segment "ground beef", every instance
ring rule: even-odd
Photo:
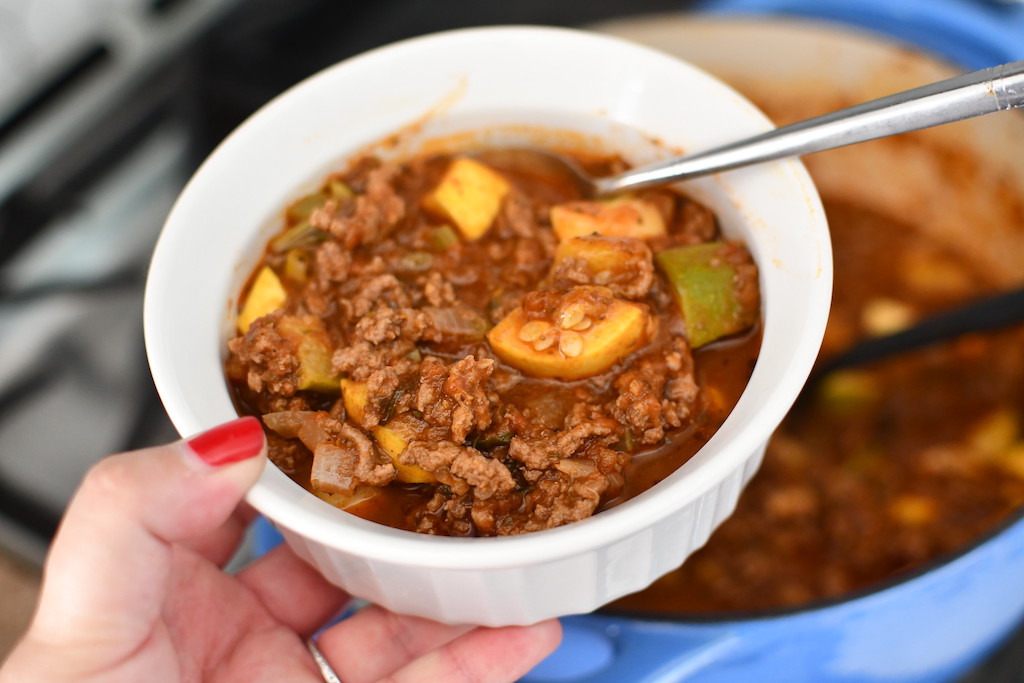
[[[416,342],[425,336],[432,334],[429,317],[420,309],[380,307],[364,314],[355,325],[349,345],[334,352],[332,359],[332,368],[348,375],[356,381],[366,381],[377,373],[387,370],[393,384],[397,387],[397,377],[409,374],[415,370]],[[373,278],[372,282],[380,282],[380,278]],[[377,385],[383,380],[378,376]],[[373,291],[395,291],[390,289]]]
[[[428,273],[423,284],[423,295],[429,305],[436,307],[440,307],[454,303],[456,299],[454,288],[440,272],[435,270]]]
[[[507,261],[508,265],[503,272],[503,279],[512,287],[527,287],[532,283],[537,281],[549,269],[551,249],[541,241],[529,239],[519,239],[514,241],[510,259]]]
[[[715,239],[717,232],[717,222],[713,213],[706,207],[696,202],[683,200],[677,211],[676,223],[678,227],[674,232],[678,244],[697,244]]]
[[[428,423],[439,425],[445,425],[447,416],[443,413],[445,407],[441,404],[442,396],[442,384],[447,379],[448,371],[447,366],[439,359],[432,356],[425,357],[420,367],[420,377],[415,406],[417,410],[421,412]]]
[[[411,441],[399,458],[403,464],[416,465],[431,473],[437,473],[450,468],[455,459],[459,457],[467,447],[460,445],[448,440],[440,440],[436,441]]]
[[[655,363],[647,363],[634,370],[628,371],[618,378],[614,385],[619,394],[612,405],[612,412],[615,417],[634,431],[635,435],[641,443],[652,444],[659,442],[664,436],[664,425],[662,421],[662,413],[661,398],[664,392],[665,378]]]
[[[412,305],[412,300],[405,287],[392,273],[360,277],[349,281],[342,291],[345,296],[341,303],[350,319],[354,320],[366,315],[375,309],[383,306],[399,308],[406,308]]]
[[[351,258],[350,253],[346,251],[336,242],[332,240],[323,243],[316,251],[316,267],[319,289],[328,291],[335,284],[345,282],[349,275],[351,264]]]
[[[513,237],[501,242],[492,242],[488,247],[488,258],[495,263],[496,275],[506,286],[502,289],[519,290],[527,290],[542,277],[546,274],[551,264],[554,245],[541,240]]]
[[[419,340],[430,325],[430,321],[427,315],[421,310],[409,308],[396,309],[385,307],[375,309],[361,318],[355,325],[355,336],[374,344],[402,339],[408,342],[414,342]]]
[[[541,481],[527,494],[523,504],[518,496],[500,495],[484,500],[472,500],[465,496],[448,499],[442,503],[437,515],[425,515],[420,519],[417,531],[444,529],[445,520],[456,519],[455,528],[475,527],[478,531],[498,535],[516,535],[551,528],[590,517],[595,511],[600,502],[599,487],[592,487],[588,482],[571,480],[557,473]]]
[[[475,506],[472,497],[467,495],[453,495],[449,492],[438,490],[433,497],[415,516],[415,530],[420,533],[440,535],[465,536],[471,535],[474,529],[472,521],[472,511]]]
[[[280,396],[291,396],[296,392],[298,384],[296,374],[299,367],[294,345],[279,334],[274,324],[282,317],[279,312],[254,321],[245,335],[237,337],[229,341],[229,350],[240,364],[246,368],[246,380],[249,390],[258,393],[265,392]]]
[[[603,418],[578,423],[563,431],[555,432],[544,430],[532,436],[518,435],[511,439],[508,453],[510,457],[522,463],[528,470],[543,471],[556,466],[561,460],[573,457],[592,441],[603,446],[618,440],[619,425],[611,419]]]
[[[284,438],[272,431],[267,434],[268,444],[268,451],[271,461],[284,472],[290,475],[301,470],[303,462],[308,459],[309,453],[301,443],[289,438]]]
[[[478,359],[470,355],[448,367],[439,359],[432,357],[425,358],[421,367],[420,378],[415,404],[428,423],[437,426],[450,426],[452,440],[463,443],[471,432],[484,430],[492,424],[492,413],[499,399],[487,385],[496,363],[491,359]]]
[[[760,298],[760,294],[757,267],[752,260],[749,253],[741,244],[733,242],[729,246],[726,257],[736,270],[734,289],[743,309],[749,309],[753,306],[756,311],[756,304]]]
[[[387,412],[394,412],[396,397],[400,384],[400,376],[395,368],[389,366],[372,371],[366,379],[367,395],[367,403],[364,409],[361,425],[365,430],[381,423]]]
[[[576,480],[558,470],[551,472],[535,483],[525,498],[523,510],[517,523],[510,524],[503,531],[513,534],[531,532],[551,528],[587,518],[594,513],[600,501],[601,492],[605,483],[600,477],[587,478]]]
[[[515,482],[507,467],[499,461],[485,456],[471,448],[466,448],[451,464],[450,470],[453,475],[457,476],[474,488],[475,499],[484,500],[498,493],[510,491],[515,488]]]
[[[492,324],[496,324],[510,313],[521,305],[526,292],[515,291],[510,292],[502,292],[493,297],[489,303],[488,310],[488,318]]]
[[[690,414],[699,390],[694,376],[692,355],[684,340],[678,337],[673,339],[670,349],[664,356],[646,356],[614,381],[614,387],[618,394],[614,401],[609,405],[610,413],[614,418],[632,430],[634,437],[644,444],[657,444],[664,438],[666,430],[680,427]]]
[[[358,195],[353,203],[349,201],[328,200],[323,207],[316,209],[310,216],[310,222],[313,226],[329,232],[338,238],[342,246],[350,251],[360,245],[378,241],[389,232],[405,215],[405,202],[396,193],[391,181],[399,169],[393,165],[383,165],[368,174],[365,193]]]
[[[349,345],[335,351],[332,357],[332,367],[337,371],[345,374],[355,381],[366,381],[372,373],[383,368],[392,367],[399,375],[404,375],[415,370],[417,364],[410,356],[415,350],[416,346],[400,338],[394,342],[377,345],[363,340],[354,340]]]
[[[516,237],[530,239],[536,239],[541,232],[540,227],[535,215],[532,201],[517,192],[506,201],[496,224],[495,228],[502,237]]]
[[[491,359],[476,359],[471,355],[453,364],[442,386],[443,394],[455,403],[452,412],[451,430],[454,441],[464,441],[470,432],[476,430],[483,430],[490,426],[492,419],[491,412],[498,399],[493,393],[488,391],[487,383],[493,371],[495,362]]]
[[[474,499],[470,514],[472,524],[481,534],[494,535],[499,533],[499,523],[502,523],[506,534],[510,526],[508,522],[513,519],[513,515],[521,504],[521,497],[514,493],[500,493],[485,499]]]

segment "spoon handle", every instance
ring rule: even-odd
[[[969,333],[990,331],[1024,322],[1024,287],[1013,289],[970,301],[956,308],[928,317],[899,332],[862,341],[830,360],[814,372],[815,380],[835,370],[865,364]]]
[[[1024,106],[1024,60],[984,69],[898,93],[777,129],[751,138],[706,151],[631,170],[623,174],[595,181],[597,195],[658,184],[666,180],[681,180],[780,158],[807,154],[1014,108]]]

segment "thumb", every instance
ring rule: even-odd
[[[108,457],[92,468],[70,504],[48,557],[39,607],[30,631],[32,636],[53,644],[72,643],[100,649],[123,647],[131,649],[148,636],[160,615],[170,576],[173,544],[212,532],[224,523],[260,474],[265,463],[266,444],[261,424],[253,417],[240,418],[182,442]]]

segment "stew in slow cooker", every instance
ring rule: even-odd
[[[796,606],[858,590],[964,546],[1024,506],[1024,327],[963,337],[872,365],[830,374],[800,400],[772,439],[762,467],[740,499],[737,510],[685,564],[644,591],[618,601],[614,609],[677,613],[745,611]],[[822,361],[867,335],[892,332],[918,319],[995,289],[988,275],[957,252],[929,241],[913,225],[825,198],[836,262],[835,296],[822,351]]]
[[[271,459],[295,480],[325,500],[362,517],[409,531],[458,536],[519,534],[577,521],[639,493],[670,473],[706,442],[734,405],[750,375],[759,345],[760,298],[757,269],[744,245],[723,239],[709,209],[672,191],[656,190],[598,201],[584,201],[571,183],[537,169],[483,162],[477,158],[434,155],[394,164],[365,156],[286,209],[283,230],[272,239],[241,300],[236,338],[230,340],[226,371],[241,411],[261,417],[268,430]],[[618,159],[578,158],[595,175],[625,168]]]

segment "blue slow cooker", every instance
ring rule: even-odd
[[[793,610],[724,617],[632,618],[598,614],[564,618],[565,637],[562,646],[523,680],[528,682],[645,683],[731,683],[751,681],[823,682],[947,682],[983,661],[1020,625],[1024,612],[1024,510],[972,546],[870,590]],[[924,49],[970,70],[1024,58],[1024,5],[989,0],[713,0],[695,6],[701,13],[810,18],[868,30]]]
[[[953,558],[923,566],[919,571],[866,592],[792,611],[763,613],[750,617],[656,620],[593,615],[564,618],[565,636],[561,648],[523,680],[532,682],[583,681],[590,683],[667,683],[671,682],[722,683],[782,681],[793,682],[945,682],[968,670],[988,656],[1017,627],[1024,612],[1024,513],[1014,520]]]

